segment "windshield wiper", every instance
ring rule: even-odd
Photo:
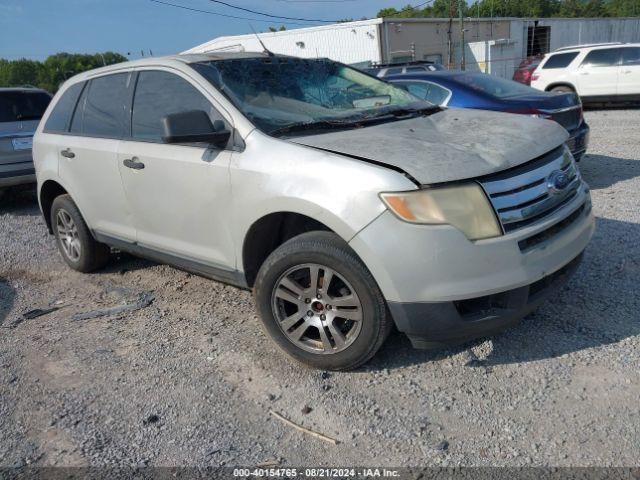
[[[353,116],[341,121],[335,120],[323,120],[294,123],[268,131],[270,135],[279,135],[296,132],[319,129],[336,129],[362,126],[369,123],[373,123],[382,122],[386,120],[396,120],[413,115],[430,114],[441,110],[439,106],[435,105],[429,105],[428,107],[418,108],[401,108],[379,112],[377,114]]]
[[[385,118],[387,117],[392,118],[397,118],[427,114],[431,114],[441,110],[439,106],[435,105],[431,105],[421,108],[399,108],[385,111],[374,114],[364,117],[366,120],[375,119]]]
[[[314,121],[294,123],[268,131],[269,135],[278,135],[302,131],[318,129],[326,129],[345,128],[358,122],[331,121],[326,120]]]

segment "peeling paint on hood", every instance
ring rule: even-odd
[[[422,184],[432,184],[473,178],[501,171],[527,162],[556,148],[567,140],[569,134],[560,125],[552,121],[521,115],[466,109],[450,109],[428,116],[341,131],[289,138],[290,142],[366,159],[401,169]]]

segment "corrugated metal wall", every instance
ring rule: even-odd
[[[561,47],[593,43],[620,42],[632,43],[640,41],[640,18],[595,18],[591,19],[541,19],[537,21],[537,26],[550,26],[550,51]],[[533,20],[512,20],[511,25],[511,38],[517,43],[516,50],[524,58],[527,53],[527,28],[536,24]]]
[[[382,22],[381,18],[373,20],[278,32],[259,33],[260,38],[268,49],[276,53],[307,58],[325,57],[348,64],[354,64],[373,61],[377,62],[381,61],[380,50],[379,30],[378,25]],[[262,47],[254,34],[237,36],[221,37],[193,48],[183,53],[199,53],[221,51],[262,51]]]

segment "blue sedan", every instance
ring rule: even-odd
[[[499,111],[536,116],[558,122],[569,132],[570,137],[567,143],[576,160],[580,159],[586,151],[589,137],[589,127],[583,118],[582,105],[578,96],[574,93],[553,93],[540,91],[513,81],[481,73],[458,71],[437,71],[389,76],[384,79],[390,81],[420,98],[435,104],[452,108],[468,108]]]

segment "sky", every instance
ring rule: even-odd
[[[251,33],[250,23],[258,32],[267,30],[269,26],[278,27],[283,24],[289,29],[303,27],[294,23],[312,26],[324,23],[272,19],[216,3],[211,0],[161,0],[166,2],[221,14],[250,18],[251,20],[231,18],[185,10],[147,0],[0,0],[0,58],[14,59],[23,58],[43,60],[49,55],[57,52],[88,53],[115,51],[133,58],[140,58],[142,49],[148,56],[150,49],[155,56],[177,53],[220,36]],[[332,20],[350,18],[374,17],[381,8],[388,7],[403,8],[409,0],[225,0],[226,3],[269,14],[308,19]],[[410,4],[420,4],[421,0],[416,0]]]

